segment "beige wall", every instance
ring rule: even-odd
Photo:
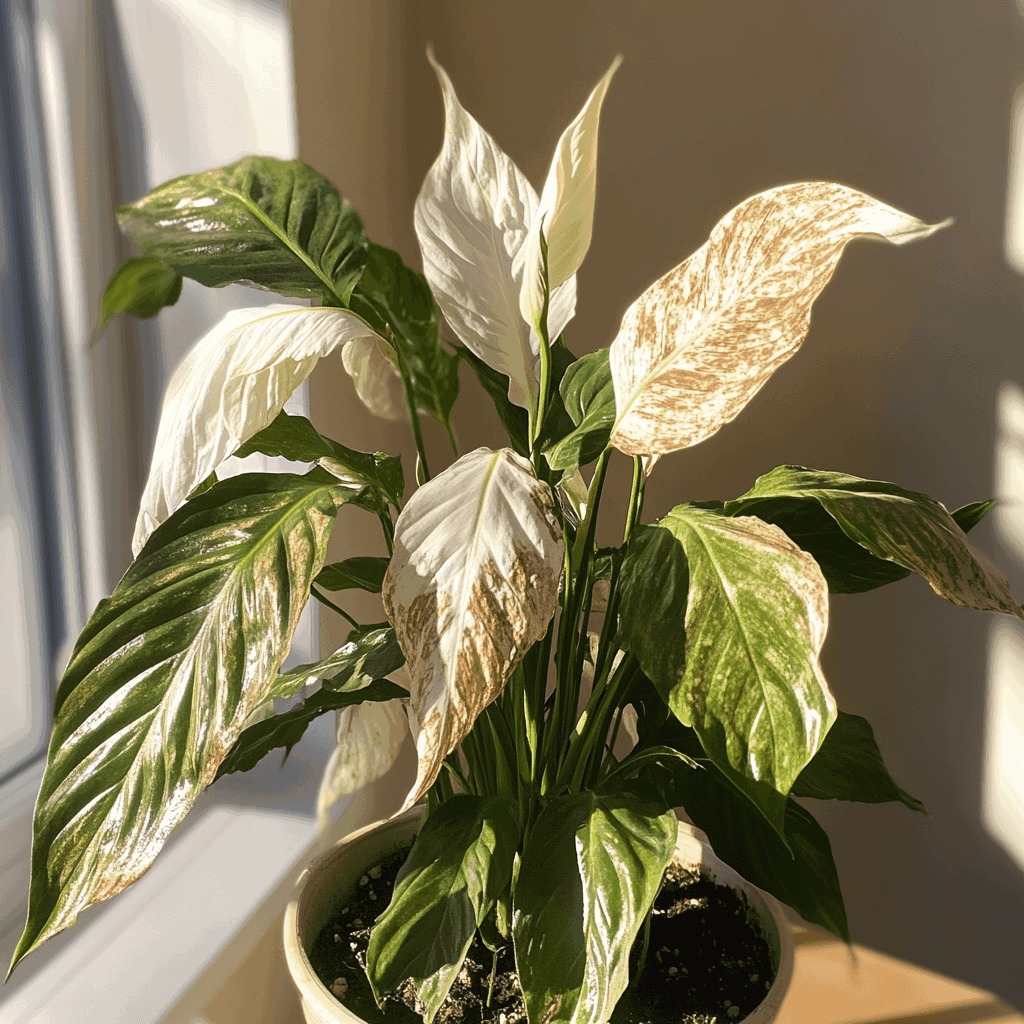
[[[991,495],[996,391],[1003,380],[1024,381],[1024,287],[1002,258],[1010,100],[1024,78],[1024,23],[1010,0],[872,0],[868,2],[445,2],[403,3],[293,0],[301,155],[334,179],[362,212],[371,236],[419,260],[410,222],[415,191],[440,146],[442,123],[437,89],[423,54],[431,40],[464,101],[538,186],[559,133],[616,52],[626,57],[604,107],[594,245],[579,278],[579,312],[567,335],[577,352],[609,343],[626,304],[650,281],[698,247],[717,218],[750,193],[788,181],[824,177],[857,186],[925,219],[957,218],[954,228],[910,249],[855,244],[815,311],[809,342],[736,421],[700,447],[663,459],[649,489],[649,517],[682,500],[733,496],[768,468],[787,461],[897,481],[954,505]],[[842,707],[870,717],[895,776],[930,807],[929,819],[896,808],[817,807],[832,835],[855,938],[990,987],[1024,1004],[1024,876],[980,824],[988,620],[945,605],[915,581],[860,598],[836,598],[825,666]],[[359,411],[340,372],[317,383],[313,411],[324,428],[351,445],[384,445],[379,427]],[[485,402],[464,375],[465,398],[457,424],[464,447],[497,437]],[[339,548],[355,553],[364,536],[354,516],[339,528]],[[989,526],[983,526],[979,542],[998,555]]]

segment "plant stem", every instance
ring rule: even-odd
[[[542,308],[539,320],[535,325],[539,338],[540,378],[536,413],[530,418],[529,433],[530,448],[536,465],[537,453],[536,448],[547,410],[551,381],[551,363],[550,342],[548,330],[548,318],[550,295],[547,283],[547,246],[542,227],[540,236],[543,282],[543,297]]]
[[[411,378],[402,356],[400,347],[394,344],[394,337],[390,327],[387,327],[387,334],[394,350],[403,384],[404,395],[410,423],[422,473],[417,473],[418,483],[422,483],[430,480],[430,473],[426,457],[424,443]]]
[[[315,586],[311,586],[311,595],[321,603],[330,608],[340,615],[346,620],[355,628],[359,628],[360,624],[350,615],[320,592]]]

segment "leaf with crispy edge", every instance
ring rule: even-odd
[[[542,638],[555,611],[564,544],[550,487],[538,480],[529,462],[508,449],[496,451],[482,448],[464,456],[413,494],[395,524],[394,553],[381,591],[385,608],[407,661],[410,676],[411,718],[419,759],[417,780],[407,799],[407,806],[423,795],[436,778],[444,758],[462,741],[483,709],[496,698],[530,646]]]
[[[323,563],[328,537],[345,490],[333,477],[316,469],[306,476],[245,474],[219,483],[185,506],[156,531],[108,600],[102,601],[82,632],[56,695],[54,727],[35,813],[28,919],[11,966],[46,939],[74,923],[82,909],[121,892],[148,869],[170,834],[214,777],[252,712],[270,697],[314,577]]]
[[[878,236],[899,245],[928,235],[943,225],[931,226],[848,187],[828,182],[808,182],[777,187],[749,198],[726,215],[713,229],[709,240],[694,255],[653,284],[628,309],[609,352],[618,409],[610,443],[627,454],[649,456],[648,467],[661,455],[699,443],[735,417],[785,361],[797,351],[807,333],[812,303],[831,278],[847,243],[860,236]]]
[[[837,565],[842,574],[839,581],[848,589],[865,589],[914,572],[924,578],[935,592],[956,605],[1024,617],[1021,606],[1014,600],[1005,577],[972,548],[956,519],[959,515],[970,528],[987,509],[985,503],[968,506],[953,515],[932,498],[888,483],[866,480],[840,473],[815,471],[795,466],[780,466],[757,480],[751,490],[723,507],[728,515],[753,515],[775,522],[817,558],[818,551],[834,576]],[[849,545],[867,555],[859,561],[849,554]]]
[[[820,654],[828,624],[828,589],[816,563],[778,528],[753,517],[730,518],[710,509],[681,505],[656,524],[634,532],[622,563],[623,599],[619,611],[623,640],[681,722],[694,727],[709,755],[756,801],[781,833],[786,793],[820,746],[837,713],[821,668]],[[654,638],[685,633],[685,648],[676,640],[659,650]],[[686,593],[684,622],[679,620],[681,594]],[[672,582],[673,595],[666,595],[666,580]]]
[[[359,216],[326,179],[301,162],[252,155],[232,164],[168,181],[133,203],[118,208],[119,226],[147,256],[159,259],[179,273],[210,287],[236,282],[247,283],[291,297],[321,299],[345,306],[365,264],[368,245]]]
[[[519,839],[519,830],[513,807],[505,797],[484,797],[466,794],[453,796],[428,816],[397,878],[392,900],[373,928],[367,952],[367,975],[378,1000],[408,979],[413,982],[423,1009],[423,1018],[429,1024],[448,995],[476,932],[510,882]]]
[[[271,423],[322,358],[353,339],[376,335],[359,316],[342,309],[274,305],[231,311],[195,345],[175,370],[164,397],[149,475],[142,496],[132,548],[137,555],[151,532],[240,444]]]

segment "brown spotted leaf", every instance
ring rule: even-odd
[[[807,333],[812,303],[831,278],[846,244],[858,236],[877,236],[899,244],[923,237],[945,225],[929,225],[848,187],[828,182],[809,182],[778,187],[747,199],[723,218],[697,253],[650,286],[628,309],[609,353],[618,411],[610,443],[627,454],[650,456],[650,464],[663,454],[702,442],[734,418],[773,374],[798,349]]]
[[[410,714],[419,760],[418,776],[406,805],[417,801],[436,779],[442,761],[469,732],[477,716],[497,695],[530,646],[543,636],[555,611],[563,551],[563,540],[549,487],[537,479],[529,462],[508,449],[496,451],[482,448],[468,454],[418,490],[407,503],[396,524],[394,553],[381,594],[407,663],[410,679]]]

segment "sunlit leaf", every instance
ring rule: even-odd
[[[173,179],[117,211],[121,228],[146,255],[160,260],[179,273],[212,287],[236,282],[249,283],[288,296],[329,300],[345,305],[366,261],[367,241],[359,217],[328,181],[303,163],[253,155],[227,166]]]
[[[370,412],[379,417],[394,421],[403,420],[407,414],[403,381],[393,351],[382,338],[367,335],[348,342],[342,350],[342,358],[345,369],[351,377],[358,397]]]
[[[322,470],[306,475],[244,475],[225,480],[187,504],[153,535],[109,599],[102,601],[84,629],[56,694],[54,727],[35,814],[28,920],[13,962],[71,923],[85,907],[121,892],[148,869],[169,835],[213,778],[253,711],[270,697],[314,577],[323,562],[329,534],[345,489]]]
[[[506,798],[458,795],[446,801],[426,819],[407,860],[398,875],[392,899],[372,930],[367,955],[367,975],[378,998],[411,978],[423,1007],[424,1019],[431,1022],[445,999],[464,961],[475,932],[510,882],[520,835],[513,808]]]
[[[298,386],[309,376],[319,359],[355,338],[376,337],[361,318],[342,309],[274,305],[232,311],[199,341],[177,367],[165,394],[149,476],[142,497],[133,543],[134,554],[139,552],[150,534],[238,445],[272,422]]]
[[[564,546],[550,488],[537,479],[529,462],[507,449],[496,451],[481,448],[467,455],[416,491],[396,522],[394,554],[383,587],[384,604],[406,658],[411,678],[411,716],[419,759],[418,777],[406,803],[416,801],[434,781],[444,758],[464,739],[479,714],[500,692],[529,647],[543,636],[555,610]]]
[[[958,605],[1024,617],[1024,609],[1014,600],[1005,577],[972,548],[954,517],[959,514],[970,528],[984,512],[985,504],[970,506],[952,516],[942,505],[923,494],[907,491],[893,484],[864,480],[846,474],[816,471],[784,465],[759,478],[750,492],[724,505],[728,514],[752,514],[777,523],[824,563],[835,576],[838,565],[842,590],[863,590],[914,572],[923,577],[937,594]],[[857,550],[864,551],[869,558],[857,557]]]
[[[715,226],[707,243],[690,258],[656,282],[629,307],[611,347],[610,364],[615,385],[617,416],[610,443],[627,454],[650,456],[648,464],[665,453],[702,442],[737,415],[777,369],[797,351],[807,333],[812,303],[831,278],[846,244],[859,236],[877,236],[899,244],[929,235],[943,225],[929,225],[848,187],[824,181],[781,186],[742,202]]]
[[[175,304],[180,296],[183,277],[161,260],[144,257],[129,260],[122,264],[110,279],[102,296],[100,319],[97,329],[102,330],[115,314],[126,313],[143,318],[153,317],[163,308]]]

